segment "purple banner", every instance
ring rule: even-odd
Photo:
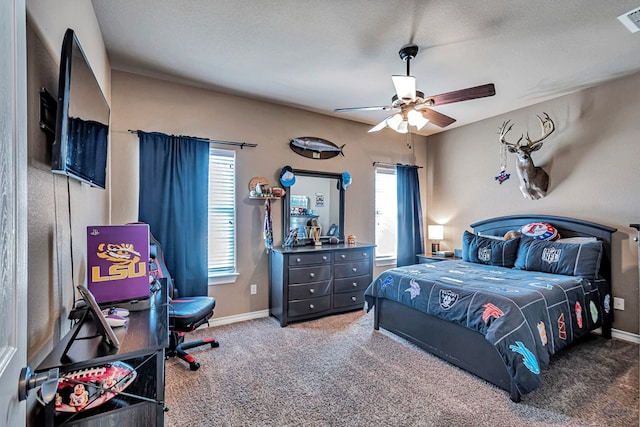
[[[148,272],[149,250],[149,229],[147,224],[132,224],[128,225],[94,226],[87,227],[87,244],[88,288],[92,293],[98,303],[116,302],[149,297],[149,277]]]

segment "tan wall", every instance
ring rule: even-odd
[[[638,245],[632,240],[638,233],[628,224],[640,222],[640,199],[637,194],[640,183],[640,140],[640,100],[637,95],[640,88],[640,73],[589,89],[547,102],[432,136],[428,137],[428,180],[429,184],[428,215],[432,221],[446,223],[444,246],[451,249],[461,247],[461,234],[472,222],[491,217],[520,213],[537,213],[575,217],[618,228],[614,236],[612,252],[613,295],[625,299],[625,311],[615,311],[614,328],[637,334],[639,330]],[[532,136],[540,135],[540,127],[535,115],[547,112],[556,123],[557,130],[544,143],[542,149],[532,155],[537,166],[543,165],[550,176],[550,188],[546,197],[536,201],[524,199],[520,191],[515,166],[515,155],[508,154],[508,171],[512,177],[500,186],[493,178],[499,173],[499,144],[496,132],[503,121],[510,119],[516,124],[509,135],[510,140],[517,140],[521,133],[529,131]]]
[[[414,163],[413,151],[406,148],[405,137],[388,130],[373,134],[366,133],[370,126],[299,110],[121,72],[114,70],[112,74],[112,169],[113,195],[113,223],[122,223],[137,220],[138,170],[138,153],[137,136],[126,132],[131,129],[196,136],[222,140],[256,143],[258,148],[237,149],[237,226],[238,269],[240,274],[236,283],[211,286],[209,293],[217,298],[216,318],[268,309],[268,258],[262,238],[263,202],[248,199],[248,181],[255,176],[263,176],[275,184],[280,170],[285,164],[301,169],[335,172],[349,171],[354,181],[346,193],[346,234],[355,234],[361,242],[374,242],[374,170],[373,161]],[[290,139],[298,136],[315,136],[324,138],[338,145],[346,144],[344,155],[325,160],[313,160],[295,154],[288,146]],[[281,243],[282,206],[276,200],[272,206],[275,243]],[[426,158],[425,137],[417,137],[415,145],[417,159]],[[250,284],[258,284],[258,295],[250,296]]]
[[[28,159],[28,280],[28,363],[35,368],[69,329],[68,314],[74,303],[74,285],[85,283],[86,229],[88,225],[109,224],[109,191],[93,188],[73,180],[67,181],[66,177],[51,173],[51,148],[39,126],[39,89],[44,86],[52,95],[57,96],[60,52],[64,34],[67,28],[74,28],[107,99],[110,99],[110,67],[98,25],[90,2],[29,0],[27,4],[28,27],[27,31]]]

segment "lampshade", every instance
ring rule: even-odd
[[[392,80],[396,90],[397,97],[405,101],[411,101],[415,98],[416,94],[416,80],[414,76],[397,75],[393,75]]]
[[[395,130],[402,121],[403,119],[402,114],[398,113],[390,117],[387,121],[387,125],[391,128]]]
[[[421,113],[416,110],[411,110],[407,113],[408,123],[408,124],[414,126],[419,130],[421,130],[428,122],[429,124],[429,120],[424,117],[422,113]]]
[[[444,238],[444,226],[442,225],[429,225],[428,228],[428,239],[431,240],[443,240]]]

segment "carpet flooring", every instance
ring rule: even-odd
[[[199,371],[191,372],[185,363],[177,359],[166,361],[166,404],[170,409],[165,416],[166,425],[172,427],[191,426],[467,426],[638,426],[639,406],[639,346],[631,343],[594,336],[559,353],[542,373],[543,383],[539,389],[523,397],[522,403],[513,403],[506,392],[453,366],[384,330],[373,331],[373,313],[358,311],[294,324],[282,328],[272,317],[195,331],[186,337],[192,339],[214,334],[220,343],[220,348],[202,347],[191,352],[201,364]]]

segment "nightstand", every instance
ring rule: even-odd
[[[449,257],[438,256],[434,255],[431,253],[425,253],[423,254],[419,254],[417,255],[419,263],[430,263],[437,262],[454,260],[459,258],[453,256]]]

